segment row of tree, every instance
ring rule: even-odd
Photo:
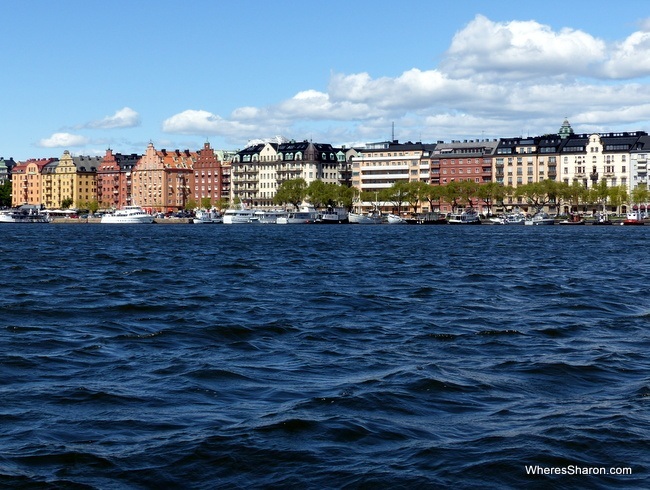
[[[423,182],[397,182],[388,188],[377,192],[365,192],[358,195],[356,189],[338,184],[328,184],[317,180],[308,185],[304,179],[300,178],[283,182],[277,192],[273,202],[279,205],[290,204],[298,207],[305,199],[318,208],[326,206],[342,206],[350,209],[356,199],[368,202],[390,202],[399,213],[404,209],[411,209],[416,213],[423,203],[429,202],[429,209],[439,209],[442,203],[448,203],[454,207],[474,207],[481,202],[491,211],[495,206],[509,211],[514,207],[524,204],[539,210],[547,206],[555,206],[559,213],[563,204],[574,210],[583,205],[619,207],[624,204],[646,203],[650,197],[647,187],[636,187],[629,196],[626,186],[608,187],[603,179],[594,187],[586,188],[577,181],[571,184],[549,180],[521,185],[515,188],[492,182],[482,184],[471,181],[453,181],[443,186],[433,185]]]

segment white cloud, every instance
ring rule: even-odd
[[[546,77],[587,76],[594,74],[594,66],[606,60],[606,43],[582,31],[565,28],[556,33],[548,26],[532,21],[493,22],[480,14],[462,30],[455,35],[442,66],[449,75],[455,78],[467,77],[479,74],[497,76],[501,78],[514,79]]]
[[[164,132],[182,134],[213,135],[224,135],[237,134],[243,131],[249,130],[254,131],[254,126],[241,123],[237,121],[229,121],[224,119],[205,110],[186,110],[167,119],[163,123],[162,128]]]
[[[140,125],[140,115],[132,109],[128,107],[124,107],[116,112],[114,115],[105,117],[100,120],[90,122],[83,126],[84,128],[99,129],[104,129],[127,128],[135,127]]]
[[[54,133],[48,138],[41,139],[38,144],[39,147],[50,148],[61,148],[78,147],[83,146],[89,143],[89,139],[81,135],[77,135],[69,133]]]
[[[221,116],[205,110],[188,110],[172,116],[163,123],[163,131],[170,133],[225,136],[236,142],[277,134],[332,142],[389,139],[391,123],[396,124],[396,138],[429,141],[449,139],[509,136],[558,131],[564,117],[568,117],[576,130],[601,124],[609,130],[621,130],[650,120],[650,91],[644,77],[650,76],[650,18],[639,21],[640,29],[621,41],[610,44],[584,31],[567,28],[556,30],[532,20],[524,21],[495,22],[479,14],[454,36],[439,66],[431,68],[412,68],[395,77],[373,77],[367,73],[332,73],[326,91],[306,88],[288,99],[263,107],[239,107],[228,116]]]

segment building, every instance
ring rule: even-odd
[[[193,172],[193,167],[198,157],[196,152],[174,150],[170,152],[165,149],[157,151],[150,142],[145,153],[133,168],[131,175],[131,196],[132,204],[138,205],[149,211],[171,212],[185,209],[189,204],[192,196],[191,183],[194,177]]]
[[[62,208],[65,201],[69,201],[72,207],[83,208],[97,199],[96,182],[96,175],[97,167],[101,162],[100,157],[82,156],[72,156],[67,149],[60,159],[50,162],[41,169],[42,203],[47,209],[55,209]]]
[[[630,153],[630,192],[636,188],[641,187],[648,189],[648,158],[650,154],[650,136],[643,135],[637,141],[634,148]]]
[[[113,208],[118,209],[131,204],[132,200],[132,183],[131,176],[133,169],[142,156],[137,154],[124,155],[119,153],[115,153],[109,148],[98,167],[96,176],[97,182],[97,200],[101,209],[109,209]]]
[[[3,185],[7,180],[11,180],[11,174],[13,169],[16,165],[16,162],[11,158],[7,159],[0,157],[0,185]]]
[[[45,166],[57,160],[49,157],[48,159],[31,159],[24,162],[19,162],[14,168],[12,174],[12,206],[16,207],[27,204],[39,206],[44,205],[44,201],[41,172]]]
[[[224,176],[222,162],[207,141],[198,153],[193,170],[194,171],[191,186],[193,190],[193,198],[199,207],[213,207],[224,197],[228,197],[229,188],[224,187]],[[210,203],[204,205],[204,200]]]
[[[361,192],[378,192],[391,187],[397,182],[430,181],[433,150],[437,145],[415,142],[401,143],[397,140],[374,143],[369,143],[363,148],[357,149],[357,155],[352,158],[351,184]]]
[[[351,158],[355,151],[342,148],[335,148],[329,144],[290,141],[285,143],[269,142],[255,143],[236,154],[232,161],[231,174],[232,197],[248,206],[264,208],[271,208],[275,206],[273,200],[279,187],[286,181],[301,178],[309,185],[313,181],[319,180],[325,183],[345,185],[349,185]]]

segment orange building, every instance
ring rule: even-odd
[[[149,211],[167,212],[185,209],[190,202],[192,181],[194,177],[193,168],[199,154],[187,150],[181,151],[177,150],[170,152],[164,149],[158,152],[150,142],[145,153],[134,167],[131,174],[131,194],[132,204],[138,205]]]
[[[46,159],[31,159],[24,162],[20,162],[13,168],[12,175],[12,206],[17,207],[25,204],[36,205],[40,205],[44,204],[44,200],[41,174],[44,167],[50,163],[57,161],[57,159],[51,158]]]

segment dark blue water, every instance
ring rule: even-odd
[[[32,488],[313,488],[649,488],[650,386],[649,227],[266,226],[196,226],[4,225],[0,227],[2,293],[0,303],[0,486]],[[583,475],[585,468],[630,468],[628,475]],[[527,466],[566,472],[562,475],[530,475]]]

